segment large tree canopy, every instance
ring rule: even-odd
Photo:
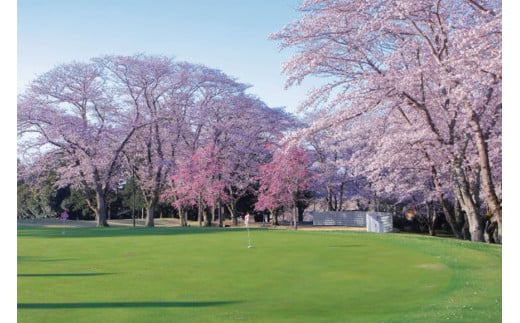
[[[501,1],[443,0],[397,1],[307,0],[299,8],[303,14],[300,19],[289,24],[270,38],[280,41],[282,48],[296,48],[297,52],[284,66],[283,71],[288,74],[287,87],[300,82],[311,75],[325,77],[328,83],[312,91],[300,107],[309,111],[321,111],[319,115],[303,133],[298,133],[295,137],[309,139],[319,131],[332,127],[339,137],[357,140],[348,134],[351,127],[344,126],[363,115],[363,128],[373,135],[370,145],[375,157],[358,161],[371,164],[365,167],[379,173],[378,183],[386,185],[398,170],[390,163],[383,165],[385,161],[391,161],[406,150],[427,167],[432,189],[437,191],[440,198],[454,197],[466,214],[472,239],[478,241],[483,239],[482,205],[487,208],[501,231],[501,69]],[[404,187],[395,186],[397,196],[404,191]],[[450,189],[449,195],[445,191],[447,185]]]
[[[125,145],[138,127],[138,113],[120,102],[106,73],[102,66],[93,62],[65,64],[57,67],[33,81],[28,91],[20,97],[18,107],[18,130],[21,137],[19,147],[27,152],[46,156],[50,158],[31,158],[39,163],[60,158],[61,162],[56,170],[60,175],[60,183],[65,186],[70,184],[83,189],[89,205],[95,213],[99,225],[106,225],[105,196],[118,170],[118,160]]]
[[[233,204],[252,184],[256,168],[268,158],[267,147],[280,139],[284,130],[294,125],[293,118],[281,110],[269,108],[261,101],[245,92],[248,86],[240,83],[218,70],[183,62],[176,62],[169,58],[160,56],[135,55],[97,57],[86,63],[74,63],[60,65],[33,81],[29,89],[19,97],[18,108],[19,149],[26,157],[25,163],[32,164],[30,169],[55,167],[59,186],[74,186],[83,192],[100,226],[106,225],[107,213],[107,195],[118,183],[131,177],[137,182],[146,204],[148,226],[153,226],[154,212],[167,183],[167,178],[189,166],[184,163],[199,161],[199,171],[205,171],[204,179],[216,181],[199,184],[208,186],[203,195],[206,205],[213,206],[216,200],[230,202],[229,210],[233,210]]]

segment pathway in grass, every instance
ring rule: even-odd
[[[455,319],[474,323],[475,318],[500,322],[501,306],[501,247],[452,240],[423,238],[403,235],[386,235],[350,232],[313,232],[266,230],[251,230],[253,248],[248,249],[247,232],[241,229],[171,228],[71,228],[67,229],[28,227],[18,229],[18,322],[90,322],[94,321],[127,322],[199,322],[239,320],[257,322],[317,322],[392,322]],[[472,261],[477,258],[481,261],[479,266]]]

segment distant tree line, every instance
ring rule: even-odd
[[[137,55],[133,56],[107,56],[93,59],[87,63],[64,64],[38,77],[20,97],[18,107],[19,149],[23,157],[18,164],[20,202],[30,199],[35,206],[30,208],[18,207],[22,216],[47,215],[57,211],[58,205],[44,205],[42,190],[67,189],[70,194],[64,202],[78,206],[77,196],[82,196],[88,211],[82,210],[82,217],[92,213],[99,226],[104,226],[109,216],[119,217],[116,205],[127,206],[133,203],[134,193],[138,196],[136,207],[145,210],[146,226],[153,226],[156,215],[165,205],[174,206],[183,221],[192,208],[197,208],[199,222],[209,226],[217,205],[226,211],[236,224],[238,201],[249,193],[257,183],[257,171],[259,166],[269,161],[285,131],[295,127],[297,123],[295,119],[281,109],[269,108],[260,100],[246,93],[247,86],[238,82],[219,71],[199,65],[175,62],[167,57]],[[132,203],[128,194],[132,186]]]

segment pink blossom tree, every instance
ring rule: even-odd
[[[223,199],[224,182],[219,178],[219,166],[215,157],[215,149],[212,143],[198,149],[187,159],[179,164],[176,173],[169,177],[171,185],[163,194],[163,198],[173,200],[173,204],[180,209],[192,206],[197,207],[198,211],[198,219],[199,225],[202,225],[203,218],[205,227],[211,225],[211,218],[206,211],[206,207],[213,211],[218,201]]]
[[[260,167],[258,178],[260,185],[258,192],[258,200],[254,208],[259,211],[270,210],[274,221],[275,217],[274,211],[280,207],[293,208],[292,226],[297,229],[297,204],[302,195],[309,187],[311,176],[309,169],[310,163],[310,154],[301,147],[290,146],[283,150],[279,150],[274,153],[272,161]]]
[[[325,76],[329,82],[310,93],[302,108],[313,108],[328,112],[310,127],[308,132],[333,126],[339,132],[347,121],[364,116],[364,121],[374,125],[372,132],[377,133],[378,122],[371,121],[383,115],[392,114],[401,118],[393,120],[406,128],[412,122],[416,129],[421,129],[429,144],[420,148],[427,154],[430,161],[438,170],[448,164],[448,184],[451,192],[466,214],[472,241],[482,241],[484,232],[481,201],[485,204],[501,232],[500,180],[501,160],[500,144],[490,145],[501,141],[501,1],[489,1],[484,4],[469,0],[413,1],[374,1],[362,2],[347,0],[308,0],[301,5],[300,10],[305,13],[300,20],[289,24],[271,38],[280,41],[282,48],[297,47],[299,52],[283,67],[288,76],[287,86],[298,84],[311,75]],[[414,142],[413,138],[402,135],[399,142]],[[468,166],[478,167],[478,174],[468,170]]]
[[[223,226],[223,219],[221,207],[225,205],[234,223],[238,222],[237,217],[236,203],[245,195],[249,193],[256,181],[259,166],[265,163],[270,153],[266,147],[282,137],[282,130],[292,124],[292,120],[280,110],[271,109],[259,100],[243,94],[228,96],[221,104],[206,108],[204,114],[205,120],[201,121],[199,129],[198,140],[192,142],[197,145],[203,145],[191,153],[187,150],[186,157],[177,160],[177,169],[174,175],[170,177],[171,187],[163,194],[163,198],[172,201],[176,207],[197,207],[201,219],[204,215],[205,225],[210,222],[204,210],[208,209],[214,221],[215,211],[219,213],[219,225]],[[209,186],[212,190],[211,196],[217,200],[202,198]],[[193,178],[198,178],[201,173],[200,182],[193,182]],[[202,159],[206,164],[196,167]],[[201,205],[195,197],[200,197]]]

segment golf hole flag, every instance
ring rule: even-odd
[[[248,248],[252,248],[251,241],[249,230],[249,213],[245,213],[247,214],[245,215],[244,220],[246,227],[248,235]]]

